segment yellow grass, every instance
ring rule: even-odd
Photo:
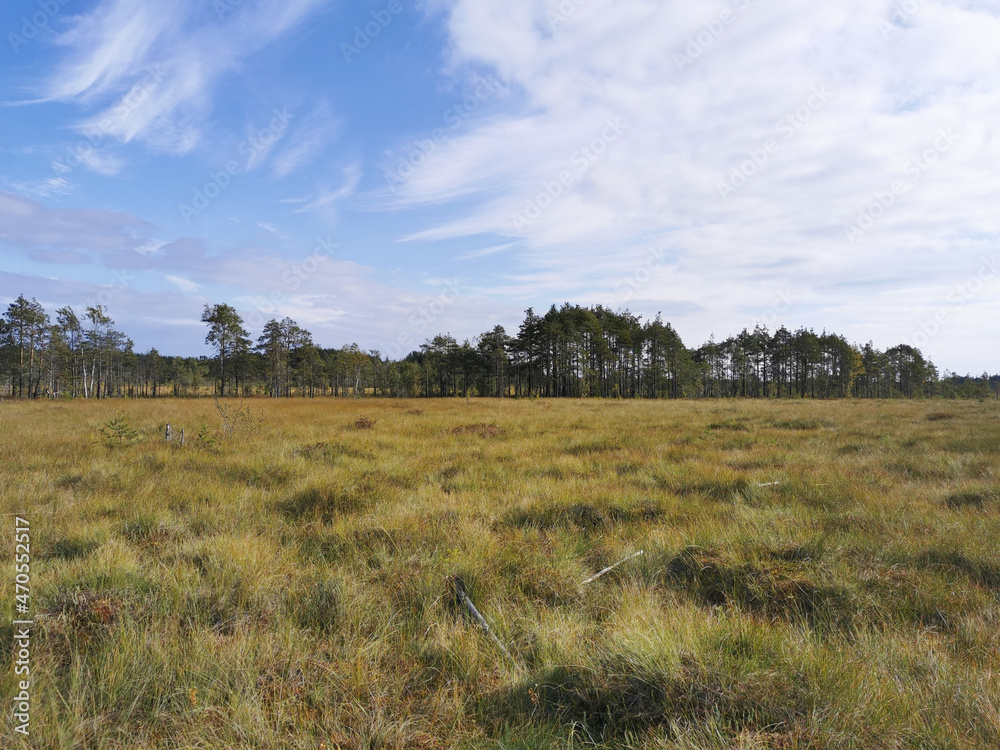
[[[992,402],[682,402],[314,400],[228,402],[229,435],[212,401],[9,403],[0,406],[0,483],[8,531],[2,535],[3,643],[10,643],[14,613],[14,513],[31,521],[32,705],[30,742],[4,727],[3,748],[565,748],[1000,748],[1000,408]],[[513,660],[474,625],[455,596],[450,577],[459,576]],[[101,433],[120,410],[140,433],[135,444]],[[641,548],[645,553],[585,586],[580,582]],[[165,423],[185,430],[186,446],[161,439]],[[3,695],[16,694],[15,675],[4,671]]]

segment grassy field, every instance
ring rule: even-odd
[[[1000,407],[994,402],[718,402],[262,400],[229,405],[229,435],[212,400],[152,402],[7,403],[0,406],[0,490],[8,530],[2,535],[3,643],[11,643],[14,612],[14,513],[31,524],[32,702],[30,742],[13,733],[6,707],[3,748],[570,748],[1000,748]],[[474,624],[453,592],[457,575],[511,657]],[[139,434],[100,432],[120,410]],[[162,441],[166,422],[185,428],[186,446]],[[581,581],[640,549],[645,552],[589,584]],[[14,674],[4,665],[3,695],[16,695]]]

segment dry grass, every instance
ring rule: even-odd
[[[992,403],[950,402],[947,420],[925,402],[717,402],[461,401],[251,401],[234,410],[226,430],[212,401],[129,402],[123,406],[130,438],[122,439],[121,403],[8,403],[0,407],[0,482],[4,514],[27,515],[32,529],[33,702],[31,745],[5,730],[4,748],[571,748],[994,748],[1000,745],[1000,412]],[[455,575],[514,657],[511,661],[473,625],[449,586]],[[581,581],[639,549],[646,552],[585,587]],[[186,446],[161,440],[166,422],[189,436]],[[8,592],[0,635],[10,643],[13,596]],[[0,554],[13,560],[13,534],[3,535]],[[13,567],[5,561],[0,582],[11,593]],[[7,669],[1,685],[11,695],[15,676]]]

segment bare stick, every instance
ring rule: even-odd
[[[465,606],[473,618],[478,624],[512,662],[516,663],[513,657],[489,626],[466,593],[463,581],[458,576],[454,576],[452,580],[455,591],[460,600]]]
[[[626,558],[610,566],[605,568],[591,577],[583,581],[581,585],[588,584],[628,561],[643,554],[643,550],[639,550]]]
[[[231,429],[225,412],[220,404],[217,396],[213,396],[214,402],[222,418],[224,426],[224,431],[227,435],[231,434]]]
[[[773,486],[780,485],[780,482],[771,482],[769,483],[757,484],[756,486],[760,487]]]

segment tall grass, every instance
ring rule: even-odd
[[[211,401],[155,401],[122,403],[17,403],[0,406],[0,479],[3,513],[29,517],[32,532],[33,700],[31,741],[5,730],[3,746],[42,748],[746,748],[1000,748],[1000,412],[994,403],[948,402],[946,420],[939,402],[903,402],[334,401],[246,401],[242,417],[225,429]],[[11,642],[13,533],[0,540],[4,607],[0,633]],[[475,626],[450,585],[457,575],[513,660]],[[645,553],[586,586],[581,581],[641,548]],[[125,417],[129,440],[107,440],[109,421]],[[186,431],[186,445],[162,441],[167,422]],[[14,674],[0,677],[4,695],[14,694]]]

